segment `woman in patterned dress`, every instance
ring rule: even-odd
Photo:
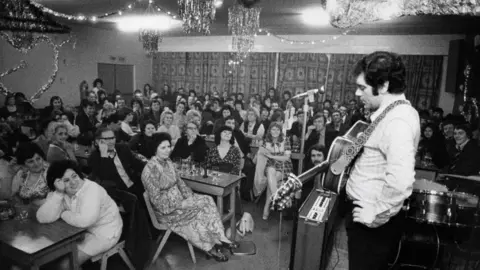
[[[259,150],[259,153],[263,154],[267,158],[267,162],[265,168],[265,173],[267,177],[267,199],[264,208],[263,215],[263,219],[267,221],[270,210],[269,206],[271,201],[271,196],[276,192],[278,187],[282,184],[286,178],[293,170],[291,159],[290,160],[291,150],[290,143],[282,132],[282,124],[276,122],[272,122],[267,132],[262,146]]]
[[[171,151],[171,139],[168,133],[158,133],[160,144],[157,149],[156,155],[152,157],[145,167],[142,173],[142,181],[156,215],[158,221],[200,249],[207,253],[207,258],[213,257],[220,262],[228,261],[228,257],[222,253],[220,247],[223,246],[232,249],[238,247],[238,244],[232,242],[225,236],[224,229],[221,219],[216,206],[213,200],[210,196],[195,194],[184,182],[177,173],[174,165],[169,158]]]
[[[220,171],[229,173],[235,175],[239,175],[241,162],[241,152],[239,148],[235,146],[235,139],[233,136],[233,131],[230,127],[222,126],[215,134],[215,147],[209,149],[207,156],[207,168],[217,167]]]
[[[46,180],[46,173],[49,165],[45,160],[45,156],[42,150],[37,144],[30,142],[20,144],[16,152],[17,165],[18,164],[24,167],[19,170],[12,180],[12,195],[14,198],[18,198],[24,201],[28,201],[38,206],[43,204],[49,191]]]

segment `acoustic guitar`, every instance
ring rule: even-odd
[[[298,176],[290,174],[287,181],[277,189],[276,193],[272,195],[272,201],[271,208],[280,211],[286,208],[286,206],[290,205],[295,192],[300,189],[305,182],[310,180],[320,173],[325,173],[321,178],[321,184],[324,189],[338,194],[345,185],[349,175],[352,163],[355,157],[349,155],[348,151],[352,151],[352,147],[356,139],[366,130],[369,125],[368,123],[362,121],[358,121],[349,129],[345,135],[336,138],[333,142],[329,150],[326,160]]]

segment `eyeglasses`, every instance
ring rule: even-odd
[[[188,130],[195,130],[198,128],[196,127],[187,127]]]
[[[111,141],[116,139],[116,137],[106,137],[104,138],[99,138],[102,140],[107,141]]]

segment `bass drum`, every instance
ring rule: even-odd
[[[406,223],[405,230],[399,243],[396,251],[391,259],[389,265],[391,270],[404,269],[434,269],[441,264],[441,244],[439,234],[435,225],[417,223],[412,220]]]

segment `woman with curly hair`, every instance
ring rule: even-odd
[[[263,193],[263,189],[267,188],[267,197],[263,213],[263,219],[267,221],[270,210],[269,206],[271,201],[271,195],[275,193],[280,185],[283,184],[284,178],[286,176],[293,171],[293,166],[290,158],[291,152],[290,142],[286,138],[282,131],[282,124],[276,122],[272,122],[269,127],[262,145],[259,149],[258,153],[255,180],[255,190],[257,195]]]

